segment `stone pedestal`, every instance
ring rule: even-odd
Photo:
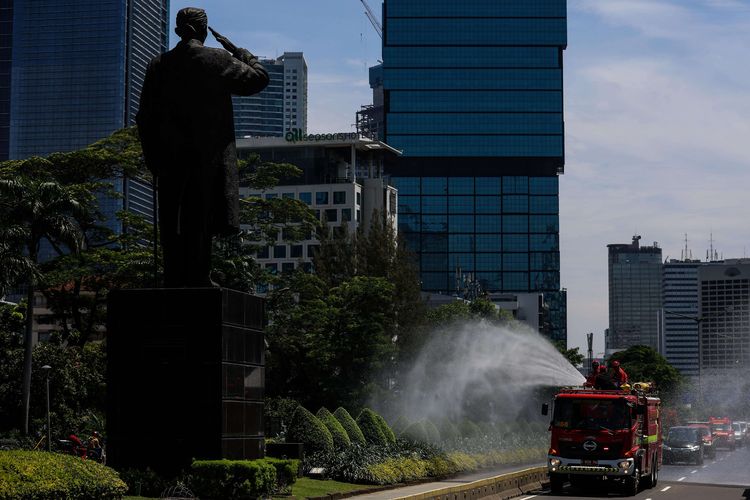
[[[265,304],[263,299],[233,290],[214,288],[113,290],[108,299],[107,365],[107,442],[108,464],[121,467],[151,467],[158,470],[178,470],[189,465],[192,459],[254,459],[263,457],[264,340]]]

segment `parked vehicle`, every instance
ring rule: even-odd
[[[740,422],[733,422],[732,427],[734,438],[735,443],[736,447],[742,447],[744,443],[744,434]]]
[[[703,445],[704,456],[710,458],[716,458],[716,450],[711,429],[707,422],[689,422],[686,427],[692,427],[698,429],[700,433]]]
[[[734,436],[734,432],[732,426],[732,421],[727,417],[710,417],[709,422],[713,436],[716,448],[720,446],[728,448],[733,452],[736,448],[736,444]]]
[[[641,485],[652,487],[656,485],[661,461],[661,444],[660,399],[650,391],[648,384],[633,384],[634,389],[608,390],[586,389],[564,389],[554,397],[551,427],[551,443],[548,455],[548,467],[552,492],[560,493],[565,482],[569,481],[576,486],[586,486],[592,482],[607,484],[619,483],[627,495],[632,496],[637,494]],[[549,414],[549,404],[544,404],[541,411],[545,415]]]
[[[750,443],[750,429],[748,423],[749,422],[741,421],[739,423],[741,427],[743,436],[743,443],[746,444]]]
[[[662,446],[663,456],[663,463],[668,464],[680,462],[694,463],[698,465],[702,465],[704,461],[704,447],[701,435],[703,430],[695,427],[685,426],[675,426],[670,429],[667,437]]]

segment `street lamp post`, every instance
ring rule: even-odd
[[[47,423],[47,450],[51,453],[51,428],[50,405],[50,371],[52,367],[49,365],[45,365],[40,368],[46,373],[46,401]]]

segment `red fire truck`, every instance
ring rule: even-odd
[[[722,446],[727,447],[733,452],[735,449],[736,445],[733,428],[732,427],[732,420],[727,417],[720,418],[716,417],[709,417],[709,425],[710,425],[716,447]]]
[[[634,384],[633,389],[628,386],[623,390],[563,389],[554,397],[551,426],[551,444],[548,455],[548,467],[552,492],[559,493],[567,480],[575,486],[585,487],[589,483],[619,484],[627,495],[636,495],[641,486],[652,487],[656,485],[662,460],[661,453],[662,432],[660,418],[660,399],[650,391],[648,384]],[[542,414],[548,415],[550,406],[545,403],[542,408]]]

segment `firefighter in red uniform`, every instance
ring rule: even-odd
[[[616,384],[618,388],[623,385],[628,383],[628,376],[626,372],[620,367],[620,362],[616,360],[609,361],[609,374],[612,381]]]
[[[586,380],[583,387],[594,387],[597,375],[600,373],[600,363],[594,359],[591,364],[591,370],[587,376]]]

